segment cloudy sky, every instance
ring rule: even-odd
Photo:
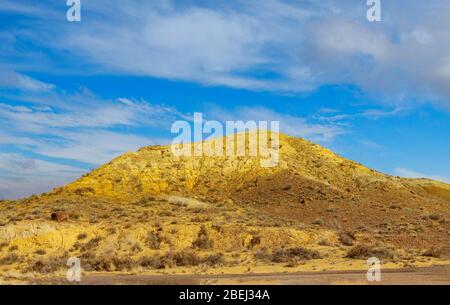
[[[93,168],[125,152],[147,145],[171,142],[170,127],[175,120],[191,120],[194,112],[202,112],[207,120],[279,120],[283,132],[315,141],[349,158],[386,173],[408,177],[428,177],[450,182],[450,34],[450,2],[446,0],[397,0],[381,1],[382,21],[368,23],[366,0],[314,1],[250,0],[221,1],[165,0],[140,1],[106,0],[81,0],[81,22],[68,22],[66,0],[0,0],[0,198],[17,198],[46,191],[71,181]]]

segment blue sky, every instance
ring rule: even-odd
[[[449,142],[450,118],[450,3],[444,0],[418,1],[382,1],[382,22],[367,22],[365,0],[331,1],[284,1],[280,0],[188,1],[157,0],[153,1],[82,0],[82,21],[70,23],[66,20],[66,0],[20,1],[1,0],[0,5],[0,194],[0,198],[17,198],[46,191],[74,180],[87,171],[123,153],[147,145],[169,143],[173,137],[169,130],[174,120],[191,119],[194,112],[202,112],[205,118],[213,120],[279,120],[282,132],[312,140],[344,156],[386,173],[408,177],[429,177],[450,182]]]

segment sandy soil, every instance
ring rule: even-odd
[[[83,276],[81,284],[88,285],[122,284],[173,285],[200,285],[202,284],[227,285],[310,285],[314,284],[321,285],[344,285],[348,284],[365,285],[371,284],[382,285],[450,285],[450,266],[433,266],[435,267],[417,268],[410,268],[382,270],[382,275],[381,282],[368,282],[366,278],[366,271],[361,270],[318,272],[302,272],[286,274],[282,273],[256,274],[234,275],[124,275],[94,274]],[[29,280],[34,284],[67,284],[66,280],[62,278],[49,279]]]

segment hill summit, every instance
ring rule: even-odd
[[[141,196],[177,193],[184,194],[193,194],[207,198],[225,199],[238,193],[250,183],[257,186],[259,181],[269,180],[276,175],[283,175],[291,177],[283,182],[288,185],[290,179],[303,179],[321,184],[338,192],[347,193],[355,192],[365,184],[378,183],[394,186],[401,180],[390,177],[369,169],[355,162],[347,160],[320,146],[305,140],[279,134],[279,159],[277,165],[273,167],[261,167],[261,156],[174,156],[172,152],[172,146],[155,146],[143,148],[136,152],[129,152],[104,165],[73,183],[60,190],[79,194],[121,199],[127,199],[128,195],[134,198]],[[249,141],[247,136],[245,144],[248,152]],[[222,138],[224,142],[235,135]],[[195,146],[200,144],[195,142],[189,146]]]

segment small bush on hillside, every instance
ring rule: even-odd
[[[353,246],[354,242],[354,240],[348,233],[342,232],[341,232],[339,236],[339,238],[342,244],[346,246]]]
[[[40,259],[35,261],[30,264],[26,271],[30,272],[34,272],[44,274],[48,274],[53,273],[61,269],[66,268],[67,268],[67,264],[66,266],[67,261],[65,257],[54,257],[52,258],[46,259],[44,260]]]
[[[271,258],[272,262],[276,262],[278,263],[283,262],[287,262],[291,261],[292,258],[296,258],[301,260],[305,260],[318,259],[322,258],[322,255],[317,251],[310,250],[302,247],[296,247],[298,248],[285,249],[281,249],[277,250],[273,253]]]
[[[429,257],[440,258],[442,253],[441,249],[435,248],[429,248],[431,249],[427,249],[422,255],[422,256]]]
[[[156,250],[160,248],[161,242],[161,238],[155,233],[150,231],[147,235],[147,244],[149,247],[150,248]]]
[[[255,259],[265,261],[269,261],[277,263],[291,263],[294,261],[318,259],[322,258],[322,255],[318,251],[312,250],[307,249],[302,247],[296,247],[298,248],[283,249],[279,249],[274,251],[270,253],[265,249],[259,251],[254,254]]]
[[[5,242],[0,243],[0,251],[4,249],[3,248],[7,247],[9,244],[9,243],[5,241]]]
[[[17,254],[13,253],[9,253],[4,257],[0,259],[0,266],[3,265],[10,265],[15,263],[19,261],[19,256]]]
[[[222,254],[214,254],[203,258],[191,250],[185,250],[178,252],[170,252],[163,255],[147,256],[134,260],[130,258],[121,258],[110,256],[97,257],[91,253],[83,256],[83,269],[87,271],[107,272],[120,271],[130,271],[138,267],[149,269],[161,269],[177,267],[189,267],[202,265],[206,265],[212,267],[216,266],[225,262]]]
[[[195,248],[204,249],[209,249],[213,247],[213,242],[209,237],[205,227],[203,226],[202,226],[198,234],[197,238],[194,242],[193,245]]]
[[[9,248],[9,251],[17,251],[18,250],[18,246],[16,245],[12,246]]]
[[[77,242],[73,245],[72,250],[80,250],[81,252],[85,252],[93,249],[97,247],[102,239],[103,238],[98,236],[94,238],[93,238],[86,243],[82,244],[79,242]]]
[[[223,264],[225,261],[222,253],[218,253],[209,256],[204,259],[204,263],[208,265],[209,266],[215,266]]]
[[[87,238],[87,234],[85,233],[81,233],[77,236],[77,240],[83,240]]]
[[[393,259],[395,256],[392,250],[382,247],[374,247],[367,245],[359,245],[352,248],[348,251],[346,256],[347,258],[358,259],[367,259],[371,257],[375,257],[379,259]]]

